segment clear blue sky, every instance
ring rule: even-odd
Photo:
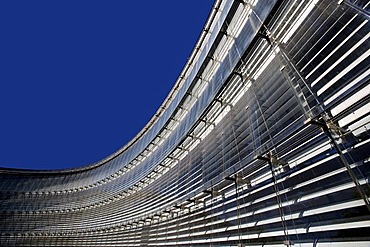
[[[89,0],[67,1],[48,0],[28,1],[0,1],[0,166],[33,169],[58,169],[86,165],[100,160],[117,150],[137,134],[157,110],[174,84],[193,48],[213,4],[213,0],[161,1],[146,0],[142,1],[101,1]]]

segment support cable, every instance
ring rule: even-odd
[[[262,26],[266,31],[267,34],[263,36],[271,47],[272,51],[276,56],[282,67],[284,69],[285,65],[281,59],[281,58],[288,63],[289,67],[291,67],[295,73],[303,83],[305,87],[308,91],[310,95],[308,96],[312,96],[316,103],[319,107],[321,112],[323,112],[324,108],[322,104],[313,92],[304,78],[286,54],[285,50],[277,40],[275,37],[271,36],[272,32],[262,21],[257,14],[252,9],[252,12],[262,24]],[[303,93],[298,81],[295,83],[298,85],[295,85],[287,73],[282,68],[282,74],[286,79],[290,88],[291,88],[305,118],[308,119],[313,117],[312,109],[309,109],[309,105],[307,101],[307,97]],[[304,102],[301,102],[300,98],[304,98]],[[279,49],[279,52],[276,50]],[[296,90],[299,89],[299,92]]]
[[[347,0],[342,0],[337,3],[341,4],[339,3],[344,3],[345,5],[350,7],[351,8],[355,10],[363,15],[368,19],[370,18],[370,12],[365,9],[369,4],[368,2],[363,8],[362,8],[354,4]]]
[[[343,164],[347,171],[356,188],[362,199],[363,199],[366,206],[370,213],[370,203],[369,199],[366,195],[351,168],[350,165],[344,156],[344,155],[339,145],[334,137],[332,131],[333,133],[332,125],[329,121],[327,117],[328,116],[322,116],[322,120],[311,119],[313,120],[308,121],[308,123],[316,125],[322,128],[323,132],[327,135],[339,156],[341,163]]]
[[[278,188],[274,165],[278,165],[281,163],[278,159],[274,158],[271,151],[269,151],[266,157],[260,156],[256,157],[261,160],[267,161],[268,164],[271,172],[273,184],[274,191],[275,191],[279,214],[281,219],[281,223],[282,225],[285,238],[284,244],[288,246],[292,245],[291,244],[290,242],[288,229],[282,203],[280,195],[280,192]]]

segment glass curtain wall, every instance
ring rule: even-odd
[[[370,246],[370,192],[369,179],[370,141],[368,129],[370,125],[370,46],[369,1],[356,0],[309,0],[305,1],[283,0],[269,1],[255,0],[216,1],[200,38],[201,48],[195,48],[193,69],[184,71],[186,75],[162,114],[132,145],[102,164],[68,171],[28,171],[1,169],[0,174],[0,246],[253,246],[306,246],[343,245]]]

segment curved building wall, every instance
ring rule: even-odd
[[[342,1],[318,0],[297,1],[289,0],[220,0],[215,2],[208,19],[190,58],[169,96],[147,126],[127,145],[106,159],[90,166],[67,170],[49,171],[33,171],[10,169],[0,169],[0,195],[1,201],[0,246],[236,246],[259,245],[330,245],[353,244],[366,247],[370,244],[369,129],[370,84],[370,44],[369,3],[365,1],[346,0]]]

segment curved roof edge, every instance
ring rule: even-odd
[[[184,79],[186,73],[191,67],[198,52],[202,51],[200,48],[202,47],[204,40],[209,29],[213,22],[222,0],[214,0],[213,5],[209,13],[206,21],[191,53],[179,76],[171,90],[159,108],[144,127],[127,143],[122,147],[115,152],[99,161],[86,165],[82,165],[78,167],[62,169],[45,170],[31,169],[26,169],[10,168],[0,167],[0,173],[14,173],[45,174],[54,173],[52,174],[61,173],[71,173],[84,171],[96,168],[110,161],[116,157],[121,154],[129,148],[145,134],[160,118],[166,110],[173,99],[182,86]]]

